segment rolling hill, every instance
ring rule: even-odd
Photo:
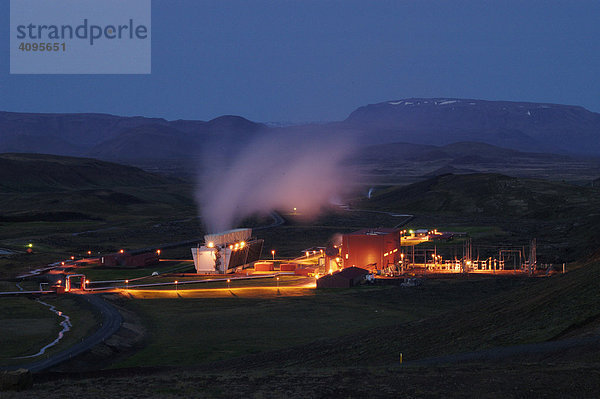
[[[441,146],[407,143],[394,143],[374,145],[360,148],[354,158],[364,176],[373,184],[400,184],[448,173],[460,174],[473,173],[496,173],[519,177],[540,178],[557,181],[561,180],[576,181],[581,184],[590,184],[600,172],[600,157],[587,157],[519,151],[478,142],[459,142]]]
[[[378,193],[367,202],[369,206],[378,209],[444,213],[467,215],[505,216],[507,218],[525,217],[542,218],[576,216],[586,212],[592,212],[596,206],[600,207],[600,191],[596,188],[578,186],[564,183],[533,179],[525,179],[496,174],[448,174],[437,176],[424,181],[401,187],[396,187]]]
[[[122,186],[147,186],[174,183],[173,179],[169,179],[149,173],[137,168],[86,158],[79,158],[40,154],[0,154],[0,193],[21,192],[75,190],[106,188]]]

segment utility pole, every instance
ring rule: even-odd
[[[531,276],[535,272],[537,264],[537,259],[536,248],[537,244],[535,238],[533,238],[530,245],[529,267],[529,273]]]

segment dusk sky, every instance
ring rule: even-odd
[[[9,1],[3,1],[0,10],[0,39],[6,48],[0,60],[0,110],[24,112],[93,112],[184,119],[208,120],[228,113],[263,122],[297,122],[342,120],[356,108],[366,104],[411,97],[447,97],[544,102],[579,105],[600,113],[600,1],[350,1],[303,1],[152,0],[152,73],[148,75],[9,75]]]

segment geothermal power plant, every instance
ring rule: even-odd
[[[252,229],[248,228],[242,228],[225,231],[215,234],[209,234],[204,236],[205,242],[205,246],[199,246],[191,249],[195,268],[197,273],[210,274],[224,274],[258,261],[262,252],[264,240],[252,237]]]

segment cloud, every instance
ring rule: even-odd
[[[205,224],[209,232],[218,232],[232,228],[244,218],[256,214],[264,215],[274,210],[291,210],[295,207],[306,218],[315,217],[336,198],[343,196],[355,182],[353,171],[345,162],[354,149],[354,141],[346,135],[337,138],[334,131],[326,131],[322,128],[280,129],[260,133],[253,137],[237,140],[231,137],[220,137],[205,147],[202,170],[199,175],[196,197]]]

